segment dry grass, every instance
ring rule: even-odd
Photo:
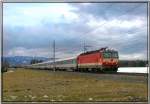
[[[50,71],[32,70],[18,69],[13,72],[8,72],[3,74],[3,101],[147,101],[147,76],[123,76],[125,75],[118,76],[102,74],[77,73],[73,72],[54,72]]]

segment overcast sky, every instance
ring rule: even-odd
[[[52,57],[53,47],[52,47],[54,39],[56,42],[56,57],[61,58],[74,57],[83,52],[83,44],[92,46],[87,49],[89,50],[94,50],[103,47],[107,46],[114,49],[118,50],[120,59],[147,59],[147,3],[3,3],[3,9],[3,50],[5,56],[33,56]]]

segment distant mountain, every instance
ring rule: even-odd
[[[42,57],[37,57],[23,56],[16,56],[12,57],[3,57],[3,59],[8,61],[11,66],[21,65],[25,65],[30,64],[31,60],[35,59],[45,61],[50,60],[48,58]]]

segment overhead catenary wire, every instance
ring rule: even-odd
[[[128,13],[132,12],[142,4],[140,2],[138,5],[133,7],[134,8],[128,9],[128,10],[124,12],[124,14],[117,17],[118,21],[122,16],[126,15],[126,13]],[[89,31],[84,33],[84,34],[88,34],[92,32],[97,30],[98,29],[103,29],[101,28],[105,26],[105,24],[107,24],[106,20],[105,22],[97,26],[97,27],[101,27],[99,28],[97,28],[92,31],[90,29]],[[83,35],[82,35],[79,37],[80,39],[84,37],[84,39],[88,37],[86,35],[86,37]],[[93,38],[91,39],[95,39],[95,40],[97,39]]]
[[[142,5],[140,4],[136,5],[138,6],[135,6],[132,8],[126,11],[125,13],[133,12],[139,5]],[[90,39],[90,41],[95,43],[98,45],[102,45],[96,42],[100,41],[99,40],[98,38],[89,38],[93,40],[91,41]],[[105,26],[106,23],[104,23],[100,25],[100,28],[102,27]],[[125,14],[120,16],[116,19],[119,19],[123,16],[127,14]],[[96,30],[99,29],[99,28],[94,29]],[[88,32],[86,33],[88,33],[92,32],[90,31]],[[80,38],[84,36],[83,34]],[[84,39],[87,38],[86,36]],[[96,48],[94,45],[93,48],[95,47]],[[109,30],[108,32],[110,32]],[[119,23],[120,25],[120,22]],[[129,44],[129,43],[128,42],[128,44]],[[98,46],[98,48],[99,48],[99,47]]]
[[[147,28],[147,26],[144,27],[139,30],[143,30]],[[98,39],[94,39],[96,40],[91,42],[97,42]],[[111,31],[108,31],[108,35],[110,33],[111,35]],[[131,43],[129,42],[127,43],[126,44],[126,45]],[[117,23],[120,24],[121,24],[121,22]],[[129,32],[131,30],[126,31]],[[121,33],[119,34],[123,34],[125,33]],[[137,7],[133,8],[136,9],[136,8]],[[135,32],[138,33],[138,31]],[[98,42],[97,45],[99,45]],[[136,13],[138,13],[137,11]],[[129,10],[128,11],[129,13]]]
[[[89,45],[86,45],[85,41],[84,40],[83,47],[83,52],[86,53],[86,52],[88,49],[86,48],[91,47],[93,46]]]
[[[117,19],[123,18],[121,17],[127,14],[125,13],[128,13],[133,12],[136,8],[140,7],[138,6],[142,4],[139,4],[133,7],[134,8],[128,9],[128,10],[124,12],[124,14],[117,17]],[[90,34],[92,32],[98,30],[96,29],[100,29],[105,26],[106,26],[107,22],[106,20],[105,22],[97,26],[101,28],[97,28],[91,31],[90,29],[88,32],[84,33],[85,34]],[[55,52],[57,54],[58,51],[68,52],[73,51],[77,50],[75,51],[80,50],[82,50],[78,47],[76,48],[74,48],[70,50],[66,49],[60,49]],[[87,38],[88,38],[90,37],[85,37],[84,35],[79,36],[81,37],[77,37],[80,39],[84,37],[84,40]],[[92,41],[93,42],[97,42],[99,39],[92,38],[91,42]],[[85,52],[86,51],[86,47],[85,46],[86,46],[84,41],[84,51]],[[112,4],[108,6],[107,9],[112,7]],[[92,46],[93,48],[96,46]]]
[[[85,40],[83,44],[83,48],[84,54],[86,52],[88,47],[93,47],[90,45],[86,45],[85,42]],[[104,9],[108,9],[113,6],[112,5],[112,4],[111,4],[106,8]],[[79,49],[79,48],[78,47],[78,49]]]
[[[132,8],[127,10],[128,11],[125,11],[123,15],[118,16],[117,19],[123,18],[121,17],[125,15],[126,15],[126,14],[134,11],[135,9],[140,7],[141,3],[138,4]],[[107,24],[106,20],[105,22],[99,25],[98,27],[99,27],[101,28],[100,29],[105,26],[105,24]],[[92,31],[91,30],[83,34],[88,34],[92,32],[97,30],[98,29],[99,29],[100,28],[95,28],[97,29],[95,29]],[[97,42],[99,40],[96,38],[91,38],[92,40],[92,42]],[[82,35],[79,37],[77,38],[81,38],[80,39],[84,37],[84,40],[88,37],[86,35],[86,37],[83,35]],[[109,5],[108,8],[112,7],[112,5]],[[86,49],[86,48],[87,47],[84,47],[84,53]],[[85,46],[85,42],[84,41],[84,46]],[[94,47],[93,45],[92,47]],[[120,22],[119,23],[120,25]],[[109,32],[109,31],[108,30],[108,32]]]

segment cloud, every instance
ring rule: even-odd
[[[146,25],[146,22],[145,24],[146,21],[143,21],[147,18],[137,17],[135,18],[133,18],[129,20],[124,20],[120,19],[118,20],[117,18],[110,20],[106,20],[108,21],[101,19],[100,20],[94,19],[90,19],[90,21],[86,24],[89,25],[90,27],[99,28],[104,27],[108,28],[106,27],[113,28],[120,28],[127,29],[138,28],[144,25]]]
[[[7,50],[7,54],[6,52],[7,56],[43,56],[48,57],[49,55],[49,58],[51,53],[48,53],[48,50],[43,48],[41,49],[35,48],[37,49],[29,49],[22,47],[17,47],[15,48],[14,48],[8,51]]]
[[[42,5],[37,3],[33,3],[27,4],[29,3],[24,4],[12,3],[14,4],[7,3],[5,4],[4,5],[4,19],[5,25],[9,24],[7,25],[20,26],[33,26],[40,25],[43,19],[44,20],[49,20],[49,22],[53,23],[57,23],[65,21],[70,22],[73,20],[77,19],[79,17],[74,13],[70,11],[78,9],[74,7],[70,7],[67,3],[42,3]],[[12,24],[9,23],[11,22]]]
[[[48,57],[52,55],[53,49],[52,51],[53,39],[56,43],[57,56],[62,58],[67,57],[75,56],[83,51],[83,44],[93,46],[88,48],[88,50],[94,50],[106,46],[113,48],[119,51],[121,59],[146,59],[147,45],[147,18],[146,3],[48,3],[36,4],[32,3],[28,4],[20,4],[14,3],[12,4],[8,3],[4,5],[4,51],[5,55],[13,56],[16,55],[43,56]]]
[[[82,5],[83,3],[77,4],[75,3],[73,4],[72,5],[79,8],[80,9],[74,11],[83,16],[84,15],[91,15],[97,18],[102,18],[107,20],[115,18],[121,18],[121,17],[123,18],[130,19],[130,17],[139,16],[146,16],[147,8],[147,3],[91,3],[87,5]]]

